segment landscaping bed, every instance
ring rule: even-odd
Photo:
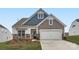
[[[74,43],[79,44],[79,36],[68,36],[63,39]]]
[[[30,41],[26,40],[11,40],[11,41],[0,43],[0,50],[41,50],[41,45],[39,41],[34,41],[28,40]]]

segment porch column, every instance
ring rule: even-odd
[[[39,31],[37,27],[36,30],[37,36],[36,34],[37,38],[39,38],[39,34],[38,36]]]
[[[27,28],[23,29],[25,30],[25,39],[27,39],[26,34]]]
[[[30,40],[32,38],[31,35],[31,28],[30,31]]]
[[[38,28],[36,28],[36,32],[38,35]]]

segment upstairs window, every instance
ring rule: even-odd
[[[44,19],[44,12],[40,12],[42,11],[38,12],[37,17],[39,19]]]
[[[76,26],[74,25],[73,25],[72,28]]]
[[[21,30],[18,31],[18,36],[21,36]]]
[[[18,32],[18,36],[25,36],[25,31],[23,30],[19,30]]]
[[[51,19],[49,19],[49,25],[53,25],[53,20]]]

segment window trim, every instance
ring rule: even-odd
[[[42,12],[38,12],[37,17],[39,19],[43,19],[44,17],[44,13]]]
[[[53,20],[51,19],[49,19],[49,25],[53,25]]]
[[[18,36],[20,36],[22,36],[20,37],[25,36],[25,30],[19,30],[18,32]],[[23,34],[23,32],[24,32],[24,33]],[[20,34],[21,35],[19,35],[19,34]]]
[[[21,36],[21,30],[18,31],[18,36]]]

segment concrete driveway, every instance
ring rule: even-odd
[[[40,40],[42,48],[42,50],[78,50],[79,49],[79,45],[76,44],[68,41],[62,40]]]

